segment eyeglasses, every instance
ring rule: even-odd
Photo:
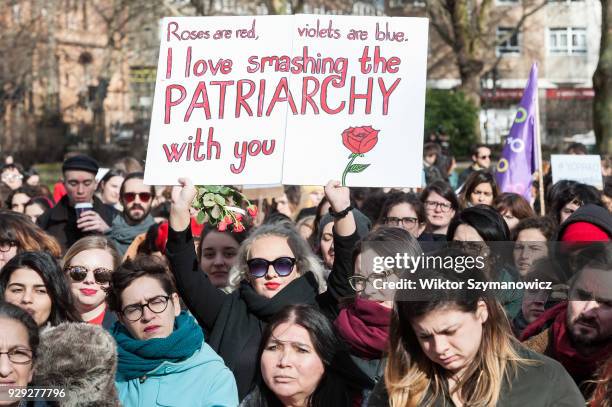
[[[143,192],[137,193],[131,192],[127,192],[123,194],[123,197],[127,203],[131,203],[132,202],[136,199],[136,196],[138,196],[139,200],[144,203],[148,202],[151,198],[151,193],[149,192]]]
[[[400,224],[406,227],[413,227],[419,223],[418,218],[412,217],[405,217],[401,218],[395,217],[388,217],[384,219],[384,223],[388,225],[396,226],[400,226]]]
[[[272,265],[275,271],[279,276],[284,277],[290,275],[292,272],[297,259],[289,257],[280,257],[272,261],[260,258],[254,258],[247,261],[250,275],[256,278],[264,277],[268,272],[270,264]]]
[[[64,268],[64,270],[69,276],[72,280],[76,282],[80,282],[84,280],[87,276],[89,270],[83,266],[72,266]],[[95,268],[93,272],[95,282],[101,285],[106,284],[110,282],[112,277],[112,271],[108,269],[104,268]]]
[[[365,290],[367,283],[373,280],[379,279],[386,283],[388,277],[392,274],[392,270],[385,270],[379,273],[372,273],[368,276],[355,275],[348,278],[351,287],[355,292],[359,293]]]
[[[30,349],[22,348],[16,348],[6,352],[0,352],[0,355],[7,354],[10,362],[17,364],[28,364],[32,361],[33,357],[33,353]]]
[[[19,246],[17,245],[19,244],[15,241],[0,241],[0,252],[6,253],[7,252],[13,247]]]
[[[2,177],[3,180],[10,181],[23,179],[23,175],[19,174],[3,174]]]
[[[491,157],[491,155],[482,155],[484,156],[479,156],[479,159],[490,159]]]
[[[155,314],[159,314],[165,311],[168,305],[170,298],[169,296],[160,296],[162,295],[151,298],[144,304],[134,304],[126,306],[122,311],[121,309],[121,313],[128,321],[135,322],[141,319],[143,315],[145,307]]]
[[[431,209],[434,210],[438,208],[443,212],[449,212],[453,206],[449,203],[445,203],[432,201],[425,201],[424,204],[427,209]]]

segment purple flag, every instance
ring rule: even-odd
[[[522,195],[527,201],[531,203],[531,188],[532,176],[536,169],[535,153],[536,133],[536,106],[538,94],[537,73],[537,64],[533,63],[528,82],[524,91],[516,116],[505,143],[502,153],[502,157],[498,163],[496,174],[498,184],[501,192],[512,192]]]

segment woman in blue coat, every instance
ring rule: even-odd
[[[118,313],[118,322],[114,325],[112,333],[117,343],[118,353],[118,365],[116,381],[120,401],[125,407],[160,406],[237,406],[238,395],[234,376],[221,359],[204,341],[202,330],[189,314],[181,312],[178,295],[171,279],[163,264],[151,257],[140,257],[133,262],[129,260],[113,273],[109,301],[110,308]]]

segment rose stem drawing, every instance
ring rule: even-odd
[[[364,154],[368,152],[374,148],[378,141],[379,130],[375,130],[370,126],[362,126],[360,127],[350,127],[344,130],[342,134],[342,141],[345,147],[351,151],[351,155],[348,157],[350,160],[344,170],[342,177],[342,186],[345,186],[346,177],[348,173],[359,173],[364,171],[371,164],[352,164],[357,157],[364,157]]]

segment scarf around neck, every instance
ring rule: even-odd
[[[117,344],[118,356],[118,364],[117,371],[126,381],[141,377],[152,371],[166,361],[174,363],[182,361],[192,356],[202,345],[204,338],[201,328],[190,315],[183,311],[175,320],[173,333],[165,338],[155,338],[147,340],[134,339],[120,322],[116,322],[111,332]]]
[[[369,360],[381,358],[386,345],[389,333],[389,328],[392,310],[372,301],[356,297],[354,302],[341,310],[334,324],[343,340],[349,344],[352,352],[357,356]]]
[[[562,302],[549,309],[525,329],[522,338],[527,339],[545,329],[548,323],[553,322],[550,326],[550,342],[548,355],[562,364],[568,372],[574,379],[578,383],[586,379],[590,378],[597,369],[599,363],[606,360],[612,353],[612,344],[606,344],[587,356],[583,355],[576,350],[571,337],[567,329],[567,302]]]
[[[115,217],[113,220],[110,231],[108,233],[108,237],[116,243],[122,253],[123,254],[135,238],[137,236],[148,231],[149,227],[155,223],[154,218],[149,214],[139,223],[135,225],[129,225],[122,214]]]

